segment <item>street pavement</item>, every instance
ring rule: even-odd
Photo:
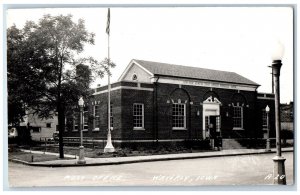
[[[80,186],[100,187],[107,186],[154,186],[158,187],[169,186],[200,186],[199,190],[206,186],[213,186],[214,190],[221,186],[230,186],[233,190],[239,186],[247,186],[248,191],[252,187],[264,185],[264,186],[274,188],[273,181],[273,168],[274,164],[272,158],[276,155],[273,153],[265,153],[263,154],[258,154],[212,157],[189,159],[160,161],[114,165],[98,166],[66,167],[45,167],[29,166],[13,162],[9,162],[8,177],[9,185],[12,189],[19,187],[71,186],[75,187]],[[294,165],[293,161],[294,157],[293,152],[283,152],[283,156],[286,158],[285,165],[288,186],[294,183],[293,179]],[[94,188],[88,188],[93,190]]]

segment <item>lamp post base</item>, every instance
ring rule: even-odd
[[[79,158],[77,162],[77,164],[86,164],[86,162],[84,156],[84,146],[80,146],[79,149]]]
[[[111,147],[105,147],[104,149],[104,153],[111,153],[115,152],[115,148]]]
[[[273,172],[274,182],[272,183],[282,185],[286,185],[286,180],[285,167],[284,163],[286,159],[284,157],[280,156],[276,156],[273,158],[274,164],[274,168]]]
[[[110,153],[115,152],[115,149],[112,144],[108,142],[104,149],[104,153]]]
[[[104,149],[104,153],[110,153],[115,152],[115,149],[113,145],[112,146],[111,133],[109,129],[107,139],[107,143]]]

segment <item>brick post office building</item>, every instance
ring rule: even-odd
[[[111,84],[111,115],[112,137],[113,143],[125,143],[138,142],[142,143],[165,142],[179,142],[189,140],[199,140],[208,139],[216,135],[220,136],[224,139],[249,138],[266,138],[267,120],[265,108],[268,104],[270,108],[270,135],[274,138],[274,94],[262,94],[257,92],[258,84],[236,73],[162,63],[139,60],[132,60],[116,83]],[[95,88],[93,94],[89,101],[84,113],[84,137],[95,137],[106,139],[107,135],[108,108],[107,103],[107,86]],[[67,126],[64,136],[79,136],[78,127],[78,118],[67,120]]]

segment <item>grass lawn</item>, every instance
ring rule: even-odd
[[[116,148],[116,151],[113,153],[103,153],[103,149],[101,148],[94,148],[96,149],[89,148],[85,148],[85,157],[94,158],[102,158],[117,157],[138,156],[157,155],[166,154],[187,153],[198,152],[213,151],[211,150],[187,149],[183,147],[167,148],[150,149],[146,149],[141,147],[136,150],[135,150],[128,148]],[[64,154],[74,155],[78,156],[79,152],[79,151],[78,147],[69,147],[65,146],[64,149]],[[58,146],[47,146],[47,152],[59,153],[59,149]],[[33,147],[32,150],[45,151],[45,147]]]
[[[37,154],[25,152],[19,150],[15,150],[11,152],[9,152],[8,157],[10,159],[15,159],[24,161],[29,162],[40,162],[45,161],[58,160],[60,159],[58,155],[39,154]],[[66,159],[72,159],[70,158],[63,158]]]

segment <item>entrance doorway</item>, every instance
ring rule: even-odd
[[[220,127],[220,117],[219,115],[217,116],[212,115],[208,117],[208,127],[209,127],[208,129],[210,136],[211,139],[215,139],[219,136],[221,136]]]
[[[212,136],[219,136],[220,134],[221,122],[220,111],[220,107],[221,103],[217,98],[210,96],[203,102],[203,139],[210,138],[212,138]]]

